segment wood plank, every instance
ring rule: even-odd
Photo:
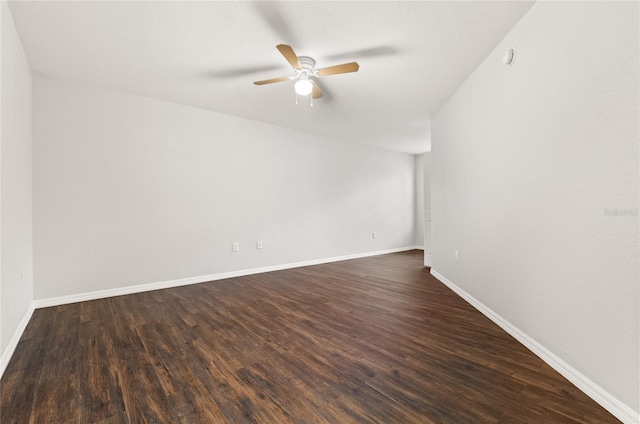
[[[11,360],[7,367],[0,383],[0,420],[3,416],[10,417],[12,423],[20,424],[29,423],[40,381],[54,322],[50,317],[52,311],[45,309],[35,311],[25,330],[25,334],[18,344]]]
[[[79,334],[80,310],[79,303],[52,308],[53,321],[52,332],[42,368],[30,422],[32,424],[53,422],[80,423],[79,405],[80,401],[78,369],[80,363]]]

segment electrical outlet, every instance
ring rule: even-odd
[[[375,239],[376,237],[376,232],[372,232],[371,235],[372,235],[372,239]]]
[[[238,252],[240,247],[239,246],[239,242],[233,242],[232,245],[232,251],[234,252]]]
[[[256,246],[257,249],[262,249],[263,247],[263,241],[257,241]]]
[[[455,250],[454,257],[455,257],[455,261],[458,262],[459,260],[459,254],[458,250]]]

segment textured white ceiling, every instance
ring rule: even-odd
[[[131,2],[99,1],[12,1],[10,8],[29,61],[34,72],[98,85],[333,137],[352,143],[363,143],[409,153],[420,153],[430,149],[430,119],[532,5],[530,1],[412,2],[259,2],[153,1]],[[360,72],[324,77],[318,82],[325,94],[310,107],[305,100],[296,105],[292,81],[257,87],[252,81],[290,75],[291,68],[275,47],[279,43],[291,44],[297,54],[315,57],[318,68],[356,60],[360,65]]]

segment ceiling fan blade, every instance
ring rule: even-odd
[[[298,57],[290,45],[280,44],[276,46],[276,47],[285,58],[291,65],[295,69],[301,69],[302,67],[298,59]]]
[[[323,93],[318,86],[315,81],[312,80],[312,98],[315,99],[322,97],[324,95]]]
[[[282,67],[275,66],[269,65],[263,65],[261,66],[257,66],[241,67],[221,69],[216,70],[214,69],[202,74],[206,75],[204,76],[215,78],[231,78],[244,76],[267,71],[273,71],[278,69],[282,69]]]
[[[316,72],[319,76],[326,76],[330,75],[346,73],[355,72],[359,70],[359,65],[355,62],[348,63],[317,69]]]
[[[288,77],[272,78],[274,79],[263,80],[254,82],[255,85],[263,85],[268,84],[285,81],[291,80],[295,77],[289,76]]]
[[[289,21],[285,19],[283,9],[284,4],[280,2],[266,1],[255,0],[251,2],[258,13],[273,31],[279,40],[285,40],[293,44],[298,44],[297,39],[292,29]],[[353,58],[355,56],[348,56],[349,58]]]
[[[398,53],[397,49],[393,47],[385,45],[357,50],[345,51],[341,53],[328,56],[324,56],[324,60],[332,61],[336,61],[351,58],[361,58],[376,57],[393,55]]]

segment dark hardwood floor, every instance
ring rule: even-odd
[[[36,310],[2,379],[0,421],[4,423],[506,423],[614,423],[616,419],[471,306],[429,275],[423,266],[421,250],[314,266]]]

